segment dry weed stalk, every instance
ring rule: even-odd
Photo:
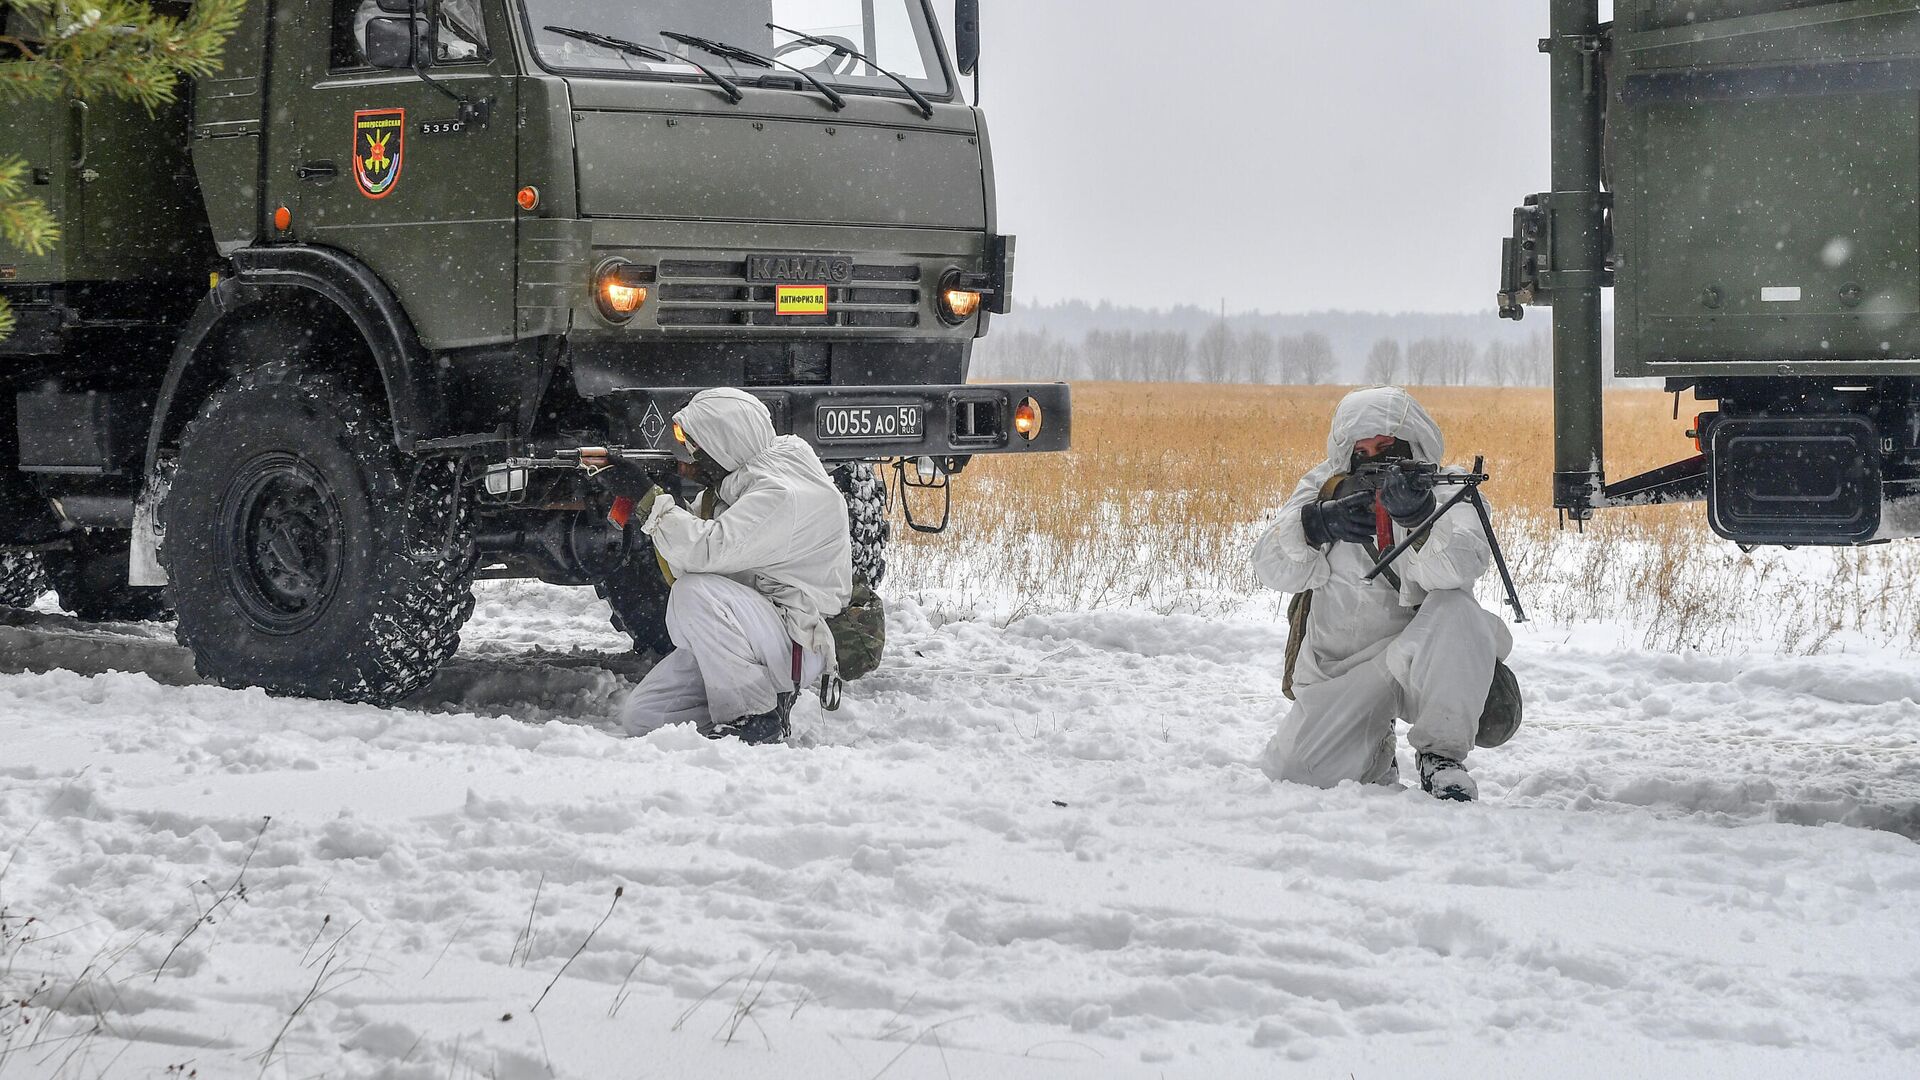
[[[206,908],[202,910],[175,942],[154,972],[153,981],[157,981],[175,954],[204,926],[214,925],[217,915],[225,916],[222,909],[246,902],[247,898],[244,876],[271,821],[271,816],[264,818],[250,845],[242,862],[233,879],[224,890],[215,895]],[[212,888],[210,881],[197,883]]]
[[[512,966],[517,955],[523,968],[530,961],[535,939],[534,924],[539,900],[544,887],[546,873],[542,872],[537,883],[524,928],[518,934],[509,956],[508,967]]]
[[[535,1002],[528,1010],[530,1014],[536,1013],[539,1006],[571,965],[585,949],[594,937],[610,918],[624,893],[624,886],[617,886],[608,910],[599,921],[588,933],[580,945],[563,964]]]

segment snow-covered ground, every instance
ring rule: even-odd
[[[1758,651],[1715,658],[1622,651],[1620,624],[1520,627],[1517,660],[1530,718],[1516,743],[1472,760],[1485,801],[1464,807],[1405,792],[1275,786],[1255,766],[1277,710],[1284,626],[1256,606],[1219,620],[1127,610],[959,620],[895,597],[890,661],[833,715],[802,705],[799,748],[743,748],[672,730],[635,742],[611,732],[616,697],[641,671],[588,591],[488,584],[461,658],[409,709],[289,701],[196,685],[167,627],[84,628],[44,611],[0,628],[0,1076],[854,1077],[1914,1076],[1920,1050],[1920,667],[1890,647],[1805,659]]]

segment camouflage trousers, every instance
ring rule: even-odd
[[[668,725],[695,724],[703,727],[769,712],[776,707],[779,695],[797,689],[793,676],[794,646],[773,603],[757,591],[729,578],[713,575],[689,575],[674,581],[667,606],[666,623],[675,650],[661,660],[630,695],[622,711],[623,727],[638,737]],[[800,686],[818,681],[826,665],[820,656],[802,649]]]
[[[1498,662],[1512,650],[1512,638],[1505,626],[1464,591],[1447,590],[1429,594],[1411,623],[1379,654],[1336,677],[1304,686],[1296,684],[1294,706],[1282,719],[1261,763],[1273,779],[1329,787],[1349,779],[1369,783],[1389,782],[1395,774],[1395,720],[1409,721],[1408,743],[1417,751],[1430,751],[1462,762],[1473,749]]]

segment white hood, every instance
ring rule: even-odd
[[[1357,390],[1347,395],[1335,409],[1327,444],[1327,464],[1332,467],[1328,475],[1348,470],[1355,444],[1364,439],[1385,436],[1406,440],[1419,460],[1440,464],[1444,453],[1444,439],[1434,420],[1412,396],[1399,387],[1377,386]]]
[[[701,392],[674,418],[687,436],[730,473],[738,470],[770,447],[776,438],[769,411],[759,399],[741,389],[717,388]]]

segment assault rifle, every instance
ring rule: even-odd
[[[1492,478],[1484,470],[1484,457],[1476,457],[1471,472],[1450,474],[1434,463],[1414,461],[1389,461],[1364,463],[1354,470],[1348,481],[1358,490],[1378,490],[1388,477],[1396,474],[1422,477],[1434,487],[1460,487],[1456,493],[1403,539],[1381,554],[1376,564],[1363,578],[1370,583],[1428,535],[1442,516],[1464,501],[1470,503],[1477,513],[1489,542],[1516,623],[1525,623],[1527,618],[1479,487]]]
[[[527,491],[530,474],[536,471],[578,471],[595,480],[617,467],[625,465],[643,469],[664,487],[668,485],[677,472],[677,459],[669,451],[639,450],[621,447],[588,446],[547,451],[545,456],[512,457],[487,469],[484,480],[487,492],[495,496],[506,496]]]

